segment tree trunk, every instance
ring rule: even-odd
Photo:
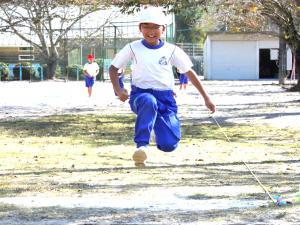
[[[299,48],[296,52],[296,79],[298,79],[297,85],[294,87],[295,91],[296,91],[300,92],[300,50]]]
[[[48,68],[47,69],[47,78],[49,79],[53,79],[57,75],[56,72],[57,66],[59,62],[59,56],[56,51],[55,47],[51,48],[50,47],[50,52],[47,52],[42,55],[42,59],[43,57],[46,63]]]
[[[296,55],[295,59],[296,59],[295,65],[296,67],[296,79],[298,79],[298,81],[296,85],[296,86],[293,87],[289,90],[291,91],[300,92],[300,73],[299,75],[300,69],[300,49],[298,48],[295,53]]]
[[[296,77],[298,80],[296,87],[295,85],[295,90],[299,92],[300,92],[300,45],[298,45],[298,47],[296,51]],[[299,10],[300,3],[300,0],[296,0],[296,4]]]
[[[280,30],[279,41],[279,63],[278,67],[279,71],[278,72],[279,80],[279,84],[282,85],[284,84],[284,81],[286,77],[287,69],[287,53],[286,42],[283,37],[283,33],[281,28]]]
[[[300,83],[298,79],[298,82],[296,86],[295,86],[290,90],[300,92]]]
[[[299,82],[300,74],[300,44],[296,52],[296,78],[298,78],[298,82]]]
[[[58,61],[56,60],[54,61],[52,60],[47,62],[48,70],[47,76],[49,79],[53,79],[55,76],[56,69],[57,67]]]

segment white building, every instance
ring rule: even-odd
[[[229,33],[213,32],[208,34],[204,46],[204,77],[208,80],[253,80],[273,78],[273,79],[278,78],[278,60],[279,38],[271,34],[259,33]],[[292,51],[288,50],[287,63],[287,70],[291,70],[292,61],[291,52]]]

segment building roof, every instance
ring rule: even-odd
[[[30,47],[30,44],[22,39],[18,36],[14,34],[10,33],[4,33],[0,32],[0,47]]]
[[[224,40],[222,41],[229,40],[245,40],[243,41],[249,40],[253,41],[254,40],[259,40],[274,39],[278,39],[278,34],[277,34],[273,32],[241,32],[237,33],[227,32],[208,32],[207,35],[211,40]]]

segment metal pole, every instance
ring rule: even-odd
[[[80,18],[79,23],[80,29],[79,27],[80,31],[80,63],[82,66],[83,60],[82,61],[83,52],[82,40],[81,31],[82,33],[81,26],[81,20]]]
[[[44,78],[43,71],[43,66],[41,65],[40,69],[41,67],[41,79],[43,82]]]
[[[20,62],[19,71],[19,76],[21,82],[22,79],[22,64]]]
[[[105,81],[104,78],[104,71],[103,67],[104,63],[104,60],[106,57],[104,46],[105,44],[104,45],[105,33],[105,26],[103,26],[102,41],[101,57],[102,58],[101,63],[102,63],[101,68],[99,72],[100,74],[101,72],[100,76],[100,80],[104,82]]]
[[[78,78],[76,78],[78,82],[79,78],[79,69],[80,68],[76,67],[76,76]]]
[[[116,42],[117,31],[117,27],[114,25],[113,24],[114,30],[114,54],[116,54],[117,53]]]

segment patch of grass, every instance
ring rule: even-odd
[[[58,143],[63,144],[79,144],[95,146],[115,145],[120,143],[129,144],[132,140],[133,135],[134,117],[133,115],[103,115],[99,116],[95,115],[58,115],[56,116],[49,116],[38,119],[9,121],[0,122],[0,130],[2,137],[8,138],[14,138],[19,144],[32,144],[30,145],[38,144],[42,142],[46,144]]]
[[[92,147],[99,146],[107,146],[123,144],[127,145],[131,145],[133,141],[134,123],[135,117],[133,114],[125,115],[61,115],[51,116],[30,120],[24,120],[6,121],[0,122],[0,131],[1,133],[0,140],[8,140],[12,138],[19,144],[37,145],[42,143],[47,144],[75,144],[88,145]],[[251,144],[251,143],[269,145],[270,147],[282,145],[297,148],[300,137],[299,130],[290,128],[280,129],[269,126],[255,125],[257,126],[241,125],[231,125],[223,126],[221,130],[215,125],[206,124],[200,125],[187,125],[183,123],[181,128],[183,137],[182,142],[190,142],[194,140],[204,141],[211,140],[222,142],[228,142],[222,131],[229,137],[231,143],[240,144],[244,143]]]
[[[254,148],[257,147],[267,146],[271,148],[273,147],[293,149],[298,149],[300,145],[300,134],[298,129],[286,128],[278,128],[270,126],[262,125],[235,125],[223,125],[221,129],[216,125],[197,125],[191,126],[183,125],[182,128],[183,138],[183,142],[192,142],[196,140],[202,140],[206,141],[213,140],[223,145],[227,144],[228,145],[239,147],[243,147],[250,146]],[[224,134],[225,133],[230,140],[230,144]]]
[[[4,212],[5,214],[5,212],[14,210],[18,207],[12,206],[14,205],[4,204],[0,204],[0,215],[1,217],[1,213]]]
[[[58,115],[28,120],[4,121],[0,122],[0,196],[18,196],[45,193],[56,195],[62,194],[66,195],[96,192],[100,190],[104,192],[129,193],[141,188],[151,186],[204,185],[208,182],[217,183],[217,176],[222,170],[229,177],[236,176],[236,172],[231,172],[231,168],[237,165],[231,162],[240,162],[238,155],[242,157],[248,156],[246,160],[274,162],[291,158],[299,157],[300,139],[300,131],[295,129],[280,129],[268,126],[228,125],[223,127],[223,131],[227,134],[231,141],[229,144],[221,131],[216,125],[208,124],[190,126],[182,122],[182,140],[177,151],[167,154],[157,151],[150,151],[149,156],[149,169],[143,170],[138,170],[133,166],[131,155],[135,145],[133,141],[134,125],[135,116],[132,114],[112,115]],[[200,171],[204,164],[211,169]],[[214,172],[214,167],[225,167]],[[203,173],[211,178],[203,179]],[[200,194],[191,198],[202,198]]]

